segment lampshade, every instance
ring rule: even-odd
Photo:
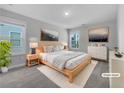
[[[38,42],[38,38],[36,37],[32,37],[28,40],[31,42]]]
[[[36,42],[30,42],[30,48],[34,48],[38,47],[38,43]]]
[[[63,45],[66,46],[68,45],[67,42],[62,42]]]

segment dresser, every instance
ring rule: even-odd
[[[99,47],[95,46],[88,46],[88,54],[91,55],[92,58],[103,60],[107,61],[108,57],[107,56],[108,52],[106,51],[108,50],[107,47],[103,46],[97,46]]]

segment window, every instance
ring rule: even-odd
[[[71,48],[79,48],[79,33],[71,33],[70,38],[70,42]]]
[[[0,40],[7,40],[11,42],[12,44],[12,54],[15,55],[20,54],[24,54],[25,52],[25,27],[20,25],[12,24],[10,23],[0,22]]]
[[[13,47],[20,47],[21,45],[21,33],[17,32],[10,32],[10,42],[12,43]]]

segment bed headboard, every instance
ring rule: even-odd
[[[41,41],[38,43],[38,47],[36,48],[36,52],[37,54],[43,52],[44,52],[43,49],[44,46],[56,46],[64,43],[56,41]]]
[[[62,42],[54,41],[40,41],[39,43],[39,47],[46,46],[51,46],[49,45],[53,46],[62,44]]]

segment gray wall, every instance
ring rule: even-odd
[[[119,44],[119,48],[121,52],[124,52],[124,5],[119,5],[118,18],[118,31],[119,35],[118,33]]]
[[[100,27],[109,27],[109,35],[110,33],[109,38],[109,43],[106,43],[106,47],[107,45],[111,50],[113,47],[117,47],[118,45],[118,39],[117,35],[118,37],[117,32],[117,24],[116,20],[112,20],[110,21],[101,23],[93,24],[86,25],[79,27],[74,28],[69,30],[69,33],[73,32],[77,32],[80,33],[80,42],[79,40],[80,44],[79,50],[78,48],[77,51],[82,51],[87,52],[87,48],[90,43],[88,41],[88,29]],[[69,48],[71,49],[69,50],[75,50],[73,49]]]
[[[26,36],[26,53],[29,53],[30,48],[29,47],[29,39],[32,37],[37,37],[40,41],[40,33],[41,29],[48,29],[52,31],[52,30],[54,31],[58,31],[59,33],[59,41],[62,41],[67,42],[68,39],[67,32],[65,29],[58,27],[54,25],[39,21],[40,20],[36,20],[22,15],[11,12],[6,10],[0,9],[0,15],[3,16],[15,19],[24,21],[24,23],[25,21],[27,25]],[[26,59],[25,60],[25,55],[20,55],[20,57],[18,56],[13,56],[13,60],[12,58],[13,61],[12,66],[20,65],[25,63]]]
[[[2,14],[2,10],[0,8],[0,16]]]

